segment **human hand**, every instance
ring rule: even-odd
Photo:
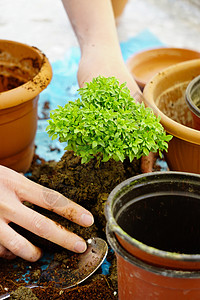
[[[93,224],[93,217],[91,213],[82,207],[57,192],[42,186],[31,181],[21,174],[0,165],[0,257],[11,259],[17,256],[29,261],[35,261],[40,258],[42,253],[40,249],[32,244],[25,238],[13,230],[9,225],[10,221],[32,232],[37,235],[42,237],[63,247],[75,252],[80,253],[86,251],[86,244],[83,239],[51,220],[24,205],[23,202],[27,201],[34,204],[54,212],[82,226],[86,227]]]
[[[141,95],[141,91],[128,70],[119,51],[112,48],[101,46],[95,46],[94,44],[94,48],[89,46],[83,50],[78,70],[78,83],[81,88],[85,82],[90,82],[95,77],[102,76],[107,77],[114,76],[118,79],[121,84],[125,82],[130,91],[133,97],[136,93]]]

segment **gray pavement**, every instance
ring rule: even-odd
[[[70,24],[60,1],[56,0],[0,0],[0,38],[14,40],[26,43],[40,48],[49,58],[51,62],[63,57],[63,56],[70,47],[78,45]],[[118,33],[120,41],[124,41],[140,32],[144,29],[148,29],[153,33],[167,46],[182,47],[190,48],[200,51],[200,0],[129,0],[129,1],[118,23]]]

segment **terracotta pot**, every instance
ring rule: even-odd
[[[113,11],[114,13],[115,19],[119,18],[123,12],[126,5],[128,1],[129,0],[114,0],[110,1],[112,2]]]
[[[50,82],[52,77],[52,70],[49,62],[44,54],[40,50],[21,43],[5,40],[0,40],[0,139],[1,143],[0,148],[0,164],[8,167],[20,172],[26,172],[30,165],[34,151],[34,142],[37,126],[37,108],[38,96],[41,91],[45,89]]]
[[[182,48],[160,47],[162,48],[157,48],[144,50],[134,54],[129,58],[127,62],[127,66],[132,75],[139,86],[141,90],[143,90],[148,81],[157,73],[170,66],[178,63],[186,61],[200,58],[200,52],[193,50]]]
[[[200,69],[200,59],[180,63],[172,66],[171,66],[154,76],[151,80],[145,87],[143,92],[145,104],[152,108],[155,114],[161,116],[161,122],[167,132],[173,135],[173,139],[169,143],[168,152],[164,154],[170,170],[191,172],[192,173],[200,173],[200,132],[192,128],[192,116],[185,101],[185,93],[187,86],[192,79],[199,75]]]
[[[199,216],[200,208],[200,176],[194,174],[179,172],[154,172],[133,177],[119,184],[109,195],[106,205],[107,233],[107,239],[117,255],[118,286],[119,292],[119,299],[135,299],[139,300],[148,299],[166,300],[181,299],[200,299],[200,220]]]
[[[185,99],[188,106],[191,111],[193,119],[193,127],[198,130],[200,130],[200,75],[199,75],[191,81],[187,87],[186,91],[186,95]]]

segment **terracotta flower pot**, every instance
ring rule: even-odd
[[[160,300],[187,299],[200,299],[200,220],[199,216],[200,208],[200,176],[194,174],[179,172],[154,172],[133,177],[119,184],[109,195],[106,205],[107,233],[107,239],[117,255],[118,284],[119,296],[120,300],[124,299],[128,300],[133,299],[141,300],[154,299]]]
[[[191,111],[193,119],[193,127],[198,130],[200,130],[200,75],[199,75],[191,81],[187,87],[186,91],[186,95],[185,99],[188,106]]]
[[[46,57],[40,50],[21,43],[5,40],[0,40],[0,164],[8,167],[20,172],[26,172],[30,165],[33,156],[34,148],[34,141],[37,125],[37,105],[39,93],[47,87],[52,77],[52,69]]]
[[[152,107],[155,113],[161,117],[161,122],[167,132],[173,135],[172,139],[169,143],[168,151],[165,155],[166,160],[170,169],[170,170],[191,172],[192,173],[200,173],[200,131],[196,130],[192,128],[192,116],[185,101],[185,91],[190,81],[194,78],[199,75],[200,69],[200,59],[180,63],[172,66],[171,66],[154,76],[151,80],[145,87],[143,93],[146,105]]]
[[[124,9],[128,1],[129,0],[112,0],[112,2],[111,0],[114,14],[116,20],[120,17],[123,12]]]
[[[186,61],[200,58],[200,52],[184,48],[180,48],[160,47],[162,48],[157,48],[144,50],[134,54],[129,58],[127,62],[127,66],[132,75],[139,86],[142,91],[148,82],[155,74],[172,65],[182,62]]]

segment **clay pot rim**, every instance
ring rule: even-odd
[[[200,59],[196,59],[188,61],[179,63],[171,66],[156,74],[147,84],[144,89],[143,93],[144,97],[144,101],[146,105],[152,108],[155,114],[161,116],[161,122],[167,132],[172,135],[185,141],[199,145],[200,143],[200,131],[186,126],[179,123],[171,119],[162,112],[157,106],[154,100],[154,92],[155,88],[163,78],[167,78],[171,76],[180,72],[187,72],[188,68],[191,68],[199,66],[200,68]]]
[[[196,86],[195,85],[199,87],[200,90],[200,75],[196,77],[189,83],[189,84],[186,89],[186,95],[185,99],[187,104],[192,112],[198,117],[200,117],[200,110],[194,103],[191,96],[192,89]]]
[[[35,47],[30,46],[26,44],[14,41],[0,39],[0,44],[5,42],[6,43],[11,43],[11,44],[23,46],[23,47],[28,48],[40,57],[42,62],[42,65],[37,75],[36,75],[30,80],[24,84],[21,85],[13,89],[3,92],[0,93],[0,109],[4,109],[21,104],[29,100],[34,98],[42,91],[47,87],[50,82],[52,78],[52,69],[49,61],[45,55],[42,51]],[[37,83],[39,82],[41,84],[34,84],[34,82]],[[50,76],[48,75],[51,74]]]
[[[144,270],[149,271],[155,274],[160,275],[167,277],[185,278],[186,273],[189,278],[199,278],[200,272],[200,271],[196,270],[180,270],[180,271],[173,269],[163,267],[159,266],[151,265],[147,262],[143,261],[136,257],[132,255],[125,249],[121,246],[115,235],[110,228],[108,224],[106,226],[106,234],[108,241],[112,248],[116,253],[116,254],[120,256],[129,263],[134,265]]]
[[[178,253],[161,250],[147,245],[143,243],[132,237],[123,230],[117,223],[113,215],[112,210],[112,204],[113,198],[116,198],[116,195],[127,186],[131,186],[131,183],[140,180],[145,177],[157,176],[164,176],[168,174],[180,176],[186,176],[197,179],[197,177],[200,182],[200,175],[192,173],[185,172],[169,171],[158,171],[156,172],[146,173],[135,176],[124,181],[115,187],[109,195],[105,207],[105,215],[107,220],[108,226],[110,231],[116,233],[114,234],[128,243],[132,246],[147,254],[162,258],[169,260],[175,261],[196,262],[200,262],[200,254],[178,254]]]
[[[172,56],[173,53],[178,52],[176,53],[180,55],[186,53],[191,55],[191,60],[194,59],[200,58],[200,52],[189,48],[173,47],[160,46],[158,47],[153,47],[139,51],[135,52],[132,56],[129,57],[126,63],[127,66],[129,70],[132,74],[138,85],[143,89],[147,83],[146,81],[132,72],[133,67],[136,67],[140,65],[142,60],[143,65],[146,61],[148,63],[149,60],[151,60],[151,53],[155,58],[155,54],[160,56],[162,57],[166,56],[167,57]],[[192,55],[194,56],[192,59]]]

